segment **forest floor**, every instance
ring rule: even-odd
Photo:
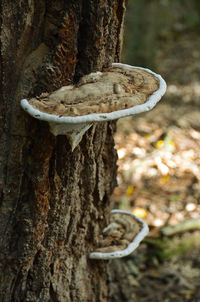
[[[130,210],[147,222],[150,228],[150,234],[133,254],[123,260],[127,276],[133,289],[133,296],[131,301],[140,302],[150,301],[155,302],[181,302],[185,301],[200,302],[200,183],[200,53],[200,36],[190,32],[181,35],[175,39],[171,39],[157,54],[157,72],[161,74],[166,81],[168,86],[167,93],[154,110],[146,114],[120,120],[115,138],[118,155],[118,186],[114,193],[114,200],[117,208]],[[165,233],[166,226],[173,226],[174,234]],[[175,226],[180,226],[179,230],[175,230]]]

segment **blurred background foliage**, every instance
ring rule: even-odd
[[[200,134],[200,0],[129,0],[125,22],[124,45],[122,55],[122,63],[149,68],[158,73],[166,80],[168,87],[166,94],[158,105],[151,112],[119,120],[115,139],[118,155],[118,186],[115,190],[113,198],[116,208],[129,210],[147,222],[151,231],[135,252],[121,261],[125,271],[116,271],[116,276],[123,276],[118,285],[119,290],[118,295],[112,302],[134,302],[185,302],[200,302],[200,289],[199,285],[200,275]]]
[[[163,48],[165,43],[168,43],[169,40],[175,40],[182,32],[193,31],[200,31],[200,0],[129,0],[127,9],[127,13],[125,27],[125,35],[123,57],[123,61],[129,64],[157,69],[155,58],[157,49]]]

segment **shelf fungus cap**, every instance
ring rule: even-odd
[[[75,133],[74,137],[79,136],[76,143],[77,145],[84,134],[94,122],[110,121],[151,110],[161,98],[166,90],[166,84],[162,77],[148,69],[128,65],[119,63],[113,63],[111,68],[106,69],[102,72],[97,72],[83,76],[76,85],[70,85],[62,87],[50,94],[46,93],[38,97],[29,99],[22,99],[21,105],[30,115],[37,119],[49,122],[51,131],[54,135]]]
[[[147,224],[141,219],[132,213],[127,211],[117,210],[112,210],[111,214],[110,223],[103,231],[103,235],[100,243],[101,247],[98,248],[89,254],[89,258],[94,259],[106,260],[125,257],[133,252],[137,248],[144,237],[148,234],[149,230]]]

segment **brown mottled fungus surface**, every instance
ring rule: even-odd
[[[130,243],[134,240],[135,236],[139,233],[142,227],[140,222],[136,220],[133,216],[128,215],[119,213],[112,213],[110,220],[110,224],[103,230],[103,234],[99,244],[101,247],[94,250],[94,252],[108,253],[126,249]]]
[[[113,66],[113,67],[103,72],[98,72],[83,76],[77,84],[63,87],[50,94],[47,93],[43,94],[39,97],[30,99],[29,104],[39,111],[60,116],[80,116],[95,113],[107,113],[123,109],[126,109],[146,102],[149,96],[159,88],[159,81],[155,76],[145,70],[134,68],[131,69],[123,67]]]

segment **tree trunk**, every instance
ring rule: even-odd
[[[48,124],[34,119],[26,114],[20,107],[20,100],[25,97],[32,97],[44,92],[49,92],[78,80],[83,75],[107,67],[113,62],[119,60],[123,19],[125,8],[125,0],[57,0],[43,1],[45,0],[11,1],[1,0],[1,19],[0,96],[0,215],[0,301],[43,301],[87,302],[96,301],[107,301],[108,293],[106,261],[88,260],[88,254],[98,245],[99,235],[103,227],[107,224],[111,207],[110,196],[116,183],[116,152],[114,148],[113,133],[115,129],[115,122],[94,124],[84,136],[79,146],[72,153],[66,136],[54,137],[49,131]]]

